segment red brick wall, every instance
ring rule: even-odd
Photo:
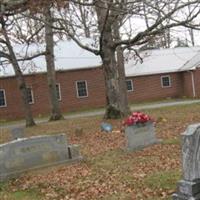
[[[101,69],[89,69],[91,70],[74,71],[68,72],[64,72],[57,74],[57,79],[60,84],[61,88],[62,100],[60,103],[62,111],[66,112],[71,111],[73,111],[84,108],[97,107],[101,107],[105,105],[105,90],[104,79],[103,74]],[[88,91],[88,97],[82,98],[77,98],[76,85],[75,81],[76,82],[78,80],[85,80],[87,81]]]
[[[60,83],[61,89],[61,95],[62,99],[60,102],[62,112],[66,112],[78,110],[88,108],[103,107],[105,104],[105,90],[103,74],[101,68],[96,68],[92,69],[88,69],[72,71],[67,71],[57,72],[57,83]],[[160,99],[170,97],[174,98],[177,97],[187,96],[191,96],[190,75],[186,72],[181,73],[177,73],[163,74],[162,75],[170,75],[172,85],[168,88],[162,88],[161,84],[161,74],[157,75],[142,76],[127,78],[133,80],[134,90],[133,92],[128,92],[129,101],[131,102],[135,101],[152,100]],[[22,118],[23,116],[22,104],[19,89],[18,91],[17,83],[14,77],[10,77],[8,78],[0,78],[0,89],[5,89],[6,93],[7,107],[0,107],[0,120],[5,119],[11,119]],[[36,74],[34,75],[29,75],[25,77],[28,86],[32,87],[34,94],[34,102],[31,106],[34,116],[44,115],[48,115],[50,111],[50,107],[48,95],[48,89],[47,85],[46,74]],[[76,87],[75,82],[78,80],[86,80],[88,87],[88,97],[84,98],[77,98]],[[200,96],[200,86],[198,77],[200,76],[200,70],[195,75],[195,81],[199,84],[198,93]]]
[[[180,73],[169,73],[167,74],[163,74],[153,75],[143,76],[133,77],[129,78],[132,79],[133,83],[134,91],[130,92],[128,92],[129,101],[134,102],[132,101],[137,101],[152,100],[161,99],[169,97],[173,98],[180,97],[183,95],[182,81],[182,74]],[[172,87],[162,88],[161,81],[161,76],[165,76],[166,75],[170,75],[171,79],[171,86]]]
[[[61,98],[60,104],[62,112],[66,112],[78,110],[86,108],[97,107],[103,107],[105,104],[105,91],[104,80],[102,70],[98,68],[88,69],[76,71],[57,72],[57,83],[60,83],[62,100]],[[0,89],[5,89],[6,93],[6,97],[7,107],[0,107],[0,120],[5,119],[14,119],[23,117],[22,103],[20,93],[18,88],[17,83],[14,77],[7,78],[0,78]],[[28,86],[32,87],[33,92],[34,96],[34,104],[31,104],[32,111],[34,116],[44,115],[48,115],[50,112],[50,105],[48,96],[48,87],[47,83],[46,74],[37,74],[33,75],[29,75],[25,77],[26,82]],[[77,98],[76,85],[76,80],[86,80],[88,87],[88,97],[82,98]]]
[[[191,73],[192,72],[182,72],[183,80],[183,85],[182,83],[184,91],[183,97],[184,96],[189,97],[193,97],[192,81]]]
[[[0,79],[0,89],[5,89],[6,97],[6,99],[7,107],[0,107],[0,119],[11,119],[18,116],[21,117],[21,111],[18,111],[22,108],[21,104],[21,100],[20,95],[16,87],[16,82],[14,78],[7,78],[5,79]]]

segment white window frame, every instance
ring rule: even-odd
[[[27,89],[31,89],[31,92],[32,102],[27,102],[30,104],[34,104],[35,103],[33,90],[31,86],[28,86]]]
[[[165,75],[161,76],[161,84],[162,88],[167,88],[171,87],[172,83],[171,85],[171,76],[169,75]],[[169,86],[164,86],[163,83],[163,78],[167,78],[165,77],[169,78]]]
[[[61,101],[62,99],[61,91],[61,87],[60,83],[56,83],[56,85],[58,85],[59,96],[58,101]],[[57,91],[56,90],[56,92],[57,92]]]
[[[0,89],[0,91],[4,91],[3,92],[4,97],[5,105],[0,105],[0,108],[7,107],[7,103],[6,96],[5,89]]]
[[[133,80],[131,79],[127,79],[126,82],[130,81],[131,82],[131,87],[133,88],[131,90],[128,90],[127,85],[126,85],[126,88],[127,88],[127,92],[131,92],[134,91],[134,87],[133,87]],[[126,84],[127,84],[127,83]]]
[[[76,82],[76,88],[77,98],[87,98],[89,94],[88,93],[88,85],[86,80],[79,80],[77,81]],[[78,82],[85,82],[86,88],[87,96],[79,96],[78,89]]]

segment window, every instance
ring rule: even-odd
[[[31,87],[27,87],[28,100],[29,104],[33,104],[34,103],[33,92],[32,88]]]
[[[88,95],[87,82],[85,81],[77,81],[76,84],[77,93],[77,97],[81,98],[84,97],[88,97]]]
[[[133,91],[133,81],[131,80],[126,80],[127,91]]]
[[[60,84],[58,82],[56,85],[56,92],[57,98],[60,102],[61,100],[61,93]]]
[[[165,76],[161,76],[161,84],[163,88],[167,87],[171,87],[171,79],[169,75]]]
[[[4,89],[0,89],[0,107],[6,107],[6,101],[5,90]]]

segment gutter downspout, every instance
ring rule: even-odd
[[[192,87],[193,94],[193,98],[197,97],[196,96],[196,91],[195,84],[194,75],[193,71],[190,71],[191,75]]]

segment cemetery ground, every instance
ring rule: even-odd
[[[102,116],[94,117],[70,119],[48,123],[42,123],[33,128],[27,128],[25,131],[25,136],[41,135],[62,133],[66,133],[69,143],[80,144],[81,153],[84,157],[83,161],[69,165],[63,165],[35,171],[29,172],[17,178],[4,183],[0,183],[0,199],[3,200],[60,200],[86,200],[90,199],[115,200],[158,200],[162,199],[169,200],[172,194],[175,190],[177,181],[181,178],[181,166],[180,135],[186,128],[190,124],[200,122],[200,104],[193,104],[191,105],[177,106],[143,111],[155,119],[156,123],[156,136],[164,141],[160,144],[148,147],[143,150],[132,152],[128,152],[124,151],[125,143],[124,133],[120,132],[121,126],[121,121],[117,120],[107,121],[113,124],[114,128],[113,133],[105,133],[100,131],[100,125],[102,121]],[[10,131],[3,127],[1,131],[0,144],[10,140]]]

